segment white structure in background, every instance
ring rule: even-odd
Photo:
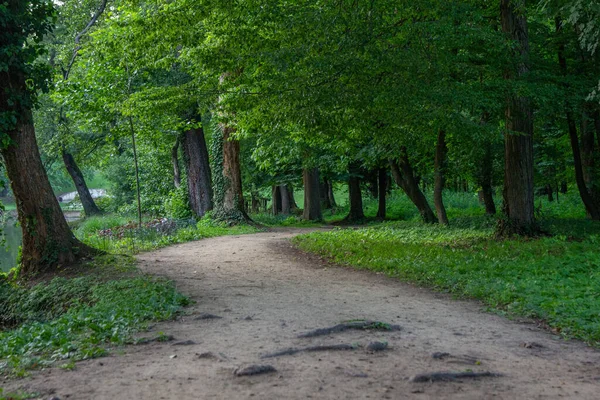
[[[67,203],[73,201],[78,194],[77,192],[68,192],[70,193],[66,193],[59,196],[58,197],[59,202],[62,202]],[[93,199],[95,199],[108,196],[107,195],[107,193],[105,189],[90,189],[90,193]]]

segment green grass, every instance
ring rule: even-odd
[[[133,334],[146,328],[148,322],[172,319],[181,308],[190,302],[187,298],[178,293],[171,282],[143,275],[129,262],[125,261],[125,265],[111,265],[123,259],[108,256],[97,261],[98,265],[90,265],[88,273],[84,276],[72,278],[57,277],[49,282],[40,283],[30,288],[14,285],[5,281],[0,284],[0,311],[2,327],[5,331],[0,332],[0,373],[21,376],[29,369],[42,367],[57,363],[68,368],[75,361],[104,355],[110,347],[133,342]]]
[[[105,216],[87,218],[74,224],[74,234],[85,243],[91,246],[111,253],[128,254],[136,254],[142,251],[149,251],[175,244],[219,236],[255,233],[260,230],[250,225],[236,225],[231,227],[221,223],[214,222],[208,218],[203,219],[196,223],[192,221],[170,221],[160,229],[150,227],[136,228],[134,223],[130,219],[120,216],[109,215]]]
[[[466,297],[480,299],[493,308],[509,315],[518,315],[543,320],[555,331],[566,337],[578,338],[596,346],[600,346],[600,253],[598,249],[600,242],[600,224],[583,219],[549,217],[557,213],[547,213],[541,224],[553,236],[533,240],[527,239],[496,240],[493,236],[495,220],[458,206],[455,214],[477,214],[472,216],[458,216],[451,220],[451,227],[427,226],[415,220],[385,223],[378,226],[354,230],[337,229],[333,231],[307,234],[296,238],[295,242],[300,248],[328,257],[338,263],[385,273],[403,280]],[[578,215],[566,204],[567,216]],[[556,205],[548,205],[548,210],[559,209]]]

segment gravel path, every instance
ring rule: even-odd
[[[475,302],[454,300],[449,296],[414,287],[380,275],[338,267],[295,250],[288,239],[303,231],[292,229],[244,236],[214,238],[175,246],[139,256],[141,269],[175,280],[180,290],[196,301],[178,321],[157,324],[147,336],[161,332],[172,335],[175,340],[115,349],[109,357],[81,362],[71,371],[55,368],[34,373],[30,378],[2,384],[8,390],[20,388],[41,393],[44,400],[56,395],[60,399],[381,399],[600,399],[600,352],[577,342],[563,342],[532,324],[514,322],[482,311],[482,306]],[[304,333],[350,321],[363,319],[388,323],[372,326],[382,328],[398,325],[400,330],[350,329],[319,336],[298,338]],[[260,357],[291,348],[293,353],[267,358]],[[276,371],[251,370],[244,368],[270,365]],[[243,372],[265,372],[246,376]],[[363,322],[355,321],[350,328]]]

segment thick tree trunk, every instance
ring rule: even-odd
[[[553,193],[553,189],[552,185],[548,184],[547,186],[546,184],[546,192],[548,199],[549,202],[553,202],[554,200]]]
[[[215,210],[214,214],[216,219],[226,221],[230,223],[239,223],[251,221],[244,209],[244,201],[242,187],[242,180],[240,160],[240,146],[239,141],[233,138],[234,128],[220,123],[219,128],[221,136],[213,139],[219,141],[221,145],[220,150],[221,162],[217,159],[215,160],[218,169],[214,171],[215,179],[214,178]]]
[[[387,184],[388,180],[387,174],[387,170],[384,168],[378,168],[378,205],[377,218],[381,220],[385,220],[386,216],[386,206]]]
[[[184,132],[180,135],[180,139],[183,152],[183,157],[187,175],[188,195],[191,209],[195,217],[202,218],[209,211],[213,209],[213,192],[208,152],[204,132],[202,128],[194,128]]]
[[[277,215],[281,213],[282,209],[282,201],[280,189],[280,186],[276,185],[272,185],[272,213],[273,215]]]
[[[36,141],[31,112],[22,111],[27,114],[20,117],[16,129],[4,133],[11,139],[11,144],[1,150],[7,174],[11,182],[12,191],[15,198],[19,221],[23,232],[22,249],[21,274],[26,278],[40,272],[54,272],[58,266],[64,267],[95,251],[77,240],[72,233],[50,185],[46,172],[43,167]],[[4,79],[4,74],[0,74],[0,78]]]
[[[304,206],[303,217],[305,220],[318,221],[322,221],[322,216],[320,200],[319,185],[319,172],[318,168],[308,168],[303,170],[304,196]]]
[[[285,215],[289,215],[291,211],[291,203],[290,201],[289,192],[286,184],[281,184],[283,185],[279,185],[279,190],[281,197],[281,206],[282,214]]]
[[[344,220],[350,222],[358,222],[365,219],[363,208],[362,195],[360,184],[361,174],[360,164],[354,163],[349,163],[349,176],[348,180],[349,194],[349,203],[350,207],[349,214]]]
[[[179,158],[178,153],[180,142],[179,138],[177,138],[171,152],[171,158],[173,169],[173,182],[175,188],[180,188],[181,184],[181,173],[179,163]]]
[[[565,109],[569,137],[573,155],[576,184],[581,198],[589,217],[594,220],[600,220],[600,199],[598,195],[594,196],[593,191],[588,186],[586,180],[586,172],[583,165],[584,163],[582,153],[580,149],[579,136],[577,130],[577,124],[570,105],[566,102]],[[558,50],[558,59],[560,68],[563,75],[567,75],[567,63],[565,55],[564,44],[560,44]],[[582,140],[585,148],[584,153],[589,153],[594,145],[593,133],[590,145],[589,140],[589,134],[587,140]],[[557,33],[561,32],[563,28],[561,20],[558,18],[555,20]],[[566,182],[561,185],[562,193],[566,193]],[[581,126],[585,130],[586,126]],[[583,132],[582,136],[586,136]]]
[[[439,130],[437,140],[434,167],[435,180],[434,181],[434,202],[437,214],[439,224],[449,225],[445,207],[443,201],[443,191],[445,183],[445,175],[447,167],[447,148],[445,136],[446,135],[444,130]]]
[[[535,235],[539,230],[534,213],[533,150],[533,114],[530,99],[513,95],[508,99],[505,115],[506,120],[504,186],[503,194],[505,219],[498,227],[498,234],[505,236],[514,234],[527,235]],[[516,76],[525,76],[529,71],[528,63],[529,53],[529,46],[527,20],[525,13],[525,0],[501,0],[500,8],[501,12],[502,31],[519,44],[514,56],[519,59],[517,71],[506,73],[506,79],[512,80]]]
[[[68,172],[74,183],[86,216],[101,215],[101,211],[97,206],[89,190],[82,173],[71,154],[64,149],[62,149],[62,155],[63,161]]]
[[[425,223],[434,223],[438,221],[430,206],[426,198],[420,189],[416,180],[411,166],[408,157],[407,149],[403,146],[400,153],[399,163],[394,160],[390,160],[390,165],[393,177],[396,182],[403,190],[419,211]]]

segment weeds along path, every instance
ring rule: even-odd
[[[334,266],[295,250],[288,239],[303,231],[290,229],[244,236],[214,238],[167,248],[140,256],[140,264],[145,271],[175,280],[181,291],[196,301],[178,321],[157,324],[147,336],[156,336],[160,331],[173,336],[173,340],[115,349],[109,357],[81,362],[71,371],[56,368],[36,373],[29,379],[3,384],[10,389],[22,388],[62,399],[355,399],[424,399],[428,398],[477,399],[597,399],[600,392],[600,352],[577,342],[564,342],[530,324],[513,322],[481,310],[481,305],[414,287],[383,276]]]

